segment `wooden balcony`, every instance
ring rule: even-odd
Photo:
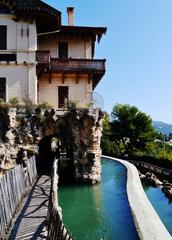
[[[38,77],[43,73],[49,72],[50,73],[54,72],[66,74],[68,73],[83,74],[87,74],[92,77],[93,81],[93,87],[95,87],[103,76],[105,72],[105,59],[100,60],[94,59],[75,59],[71,58],[65,59],[51,58],[50,53],[49,51],[37,51],[37,54],[36,59],[38,63],[37,66],[37,71]]]
[[[79,73],[98,74],[104,74],[105,72],[105,60],[86,59],[71,59],[62,59],[52,58],[51,61],[51,70],[54,72],[64,72],[64,73],[68,72]]]
[[[42,73],[50,72],[49,71],[51,68],[51,64],[50,66],[51,60],[51,58],[50,51],[37,51],[36,54],[37,67],[36,71],[37,69],[37,74],[38,78],[40,77]]]
[[[51,59],[50,52],[51,51],[37,51],[36,54],[36,61],[39,63],[49,63]]]

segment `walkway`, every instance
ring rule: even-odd
[[[12,227],[11,231],[8,236],[8,239],[11,240],[18,239],[16,240],[39,239],[46,239],[47,232],[46,231],[46,222],[49,196],[51,183],[51,178],[48,176],[43,175],[39,178],[33,187],[30,193],[24,198],[23,202],[22,207],[19,212],[16,216],[13,222],[14,223]]]

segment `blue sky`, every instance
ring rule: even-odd
[[[104,110],[110,113],[113,106],[117,103],[125,103],[137,106],[142,111],[150,115],[153,120],[159,120],[172,123],[172,33],[172,0],[110,0],[106,1],[102,0],[46,0],[45,2],[56,8],[62,12],[62,21],[66,26],[67,22],[66,6],[71,6],[75,7],[75,25],[92,26],[106,26],[108,29],[106,36],[104,36],[100,44],[96,46],[96,58],[107,58],[106,69],[106,74],[103,79],[95,90],[104,98]]]

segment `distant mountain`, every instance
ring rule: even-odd
[[[153,121],[152,124],[155,129],[163,134],[169,135],[167,134],[172,133],[172,124],[168,124],[160,121]]]

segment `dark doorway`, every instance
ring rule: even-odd
[[[55,135],[50,135],[48,136],[43,138],[40,142],[38,146],[39,146],[39,152],[37,160],[37,171],[39,175],[45,174],[46,175],[50,175],[52,171],[53,163],[55,159],[59,159],[58,163],[58,167],[59,183],[66,183],[74,181],[74,166],[73,153],[72,149],[68,144],[61,140],[60,139],[60,143],[57,144],[57,148],[55,152],[52,151],[51,142],[52,144],[52,139]]]
[[[6,78],[0,78],[0,99],[1,99],[5,101],[6,101]]]
[[[68,43],[66,42],[59,42],[58,45],[58,55],[60,59],[64,59],[68,58]]]
[[[65,104],[65,100],[68,99],[68,87],[66,86],[62,86],[58,87],[58,106],[59,108],[63,108]]]
[[[39,146],[39,154],[37,160],[37,168],[38,174],[51,174],[51,172],[53,164],[55,158],[58,154],[52,151],[51,148],[51,142],[53,135],[52,137],[51,135],[46,137],[41,140],[38,146]]]
[[[7,48],[7,26],[0,25],[0,49],[2,50],[6,50]]]

